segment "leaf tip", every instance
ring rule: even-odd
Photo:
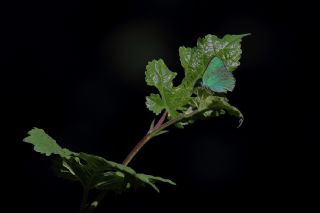
[[[240,35],[243,37],[250,36],[251,34],[252,33],[248,33]]]
[[[244,121],[244,117],[242,115],[239,120],[239,124],[238,124],[237,128],[240,128],[242,125]]]

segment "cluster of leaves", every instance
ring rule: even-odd
[[[222,59],[228,71],[232,72],[240,65],[239,60],[241,56],[241,39],[249,34],[241,35],[226,35],[221,39],[214,35],[207,35],[206,37],[198,39],[197,46],[192,48],[184,47],[179,48],[180,61],[184,71],[185,75],[180,85],[176,86],[173,85],[173,80],[178,73],[169,70],[163,60],[153,60],[147,65],[146,74],[146,81],[148,85],[156,87],[159,91],[159,94],[152,94],[146,98],[146,104],[148,109],[157,115],[163,110],[168,111],[169,119],[173,119],[181,115],[186,117],[183,122],[178,123],[179,127],[193,122],[195,118],[202,117],[206,118],[220,115],[225,113],[226,111],[230,114],[236,116],[242,120],[242,113],[235,107],[231,106],[223,95],[219,94],[215,94],[207,89],[202,87],[199,83],[206,69],[208,64],[213,57],[217,56]],[[198,116],[187,116],[195,114]]]
[[[136,187],[149,185],[158,192],[160,191],[155,184],[157,182],[164,182],[175,185],[175,183],[167,179],[139,173],[136,173],[132,168],[110,161],[98,156],[84,153],[83,152],[79,153],[73,152],[65,148],[61,148],[56,142],[55,140],[48,135],[42,129],[34,128],[28,132],[29,136],[24,139],[23,141],[34,145],[34,150],[47,156],[54,155],[59,157],[56,162],[55,165],[58,176],[71,180],[80,182],[85,190],[97,189],[103,191],[111,191],[120,192],[131,187],[136,188]]]

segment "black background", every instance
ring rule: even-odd
[[[79,185],[54,177],[49,159],[33,151],[31,145],[20,143],[28,130],[35,126],[44,129],[62,145],[73,150],[101,155],[108,159],[120,162],[145,132],[154,117],[145,107],[145,96],[154,90],[144,83],[145,66],[149,60],[163,58],[170,69],[179,73],[181,80],[182,70],[178,56],[178,46],[195,46],[197,38],[210,34],[218,35],[252,33],[242,41],[243,52],[240,66],[235,73],[237,84],[235,91],[229,96],[231,103],[239,108],[246,117],[243,126],[237,130],[237,119],[227,116],[207,121],[199,121],[181,130],[172,128],[169,133],[155,139],[143,149],[130,165],[140,172],[169,178],[178,183],[176,187],[161,185],[160,195],[147,188],[111,198],[100,206],[97,212],[127,211],[154,212],[181,212],[193,209],[197,212],[205,211],[212,212],[278,210],[316,208],[317,177],[318,163],[317,140],[308,134],[316,127],[312,124],[314,107],[308,93],[314,88],[305,82],[312,55],[316,54],[317,34],[316,7],[305,1],[301,3],[260,1],[255,2],[235,1],[130,1],[59,1],[12,1],[1,6],[1,84],[3,134],[9,136],[3,138],[1,152],[4,196],[3,207],[20,208],[27,212],[77,212],[82,190]]]

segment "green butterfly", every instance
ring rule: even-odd
[[[218,57],[214,57],[210,62],[203,76],[202,81],[202,85],[207,88],[208,88],[214,92],[223,93],[227,92],[228,91],[232,92],[235,86],[235,79],[231,72],[227,70],[227,69],[222,60]]]

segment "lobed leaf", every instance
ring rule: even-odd
[[[24,142],[33,144],[34,146],[34,150],[39,153],[44,154],[47,156],[49,156],[53,154],[60,155],[58,156],[66,158],[68,157],[72,154],[74,153],[69,150],[64,148],[62,148],[57,144],[55,140],[45,133],[43,129],[33,128],[28,132],[29,136],[23,139]]]
[[[180,47],[179,50],[180,61],[185,75],[180,85],[174,86],[172,81],[176,77],[177,73],[170,71],[161,59],[157,61],[149,62],[146,69],[146,81],[149,86],[155,86],[158,90],[160,94],[152,94],[146,98],[146,107],[157,115],[162,111],[167,110],[170,120],[182,114],[187,114],[196,110],[200,112],[203,117],[210,117],[222,115],[226,111],[230,114],[242,119],[244,117],[239,110],[228,103],[227,99],[210,91],[203,92],[199,93],[199,83],[206,69],[208,64],[213,57],[217,56],[222,59],[228,71],[234,71],[240,65],[241,49],[241,44],[242,38],[250,34],[243,34],[241,35],[226,35],[222,38],[212,35],[208,35],[203,38],[198,39],[197,46],[192,48],[188,47]],[[176,126],[181,127],[185,124],[193,122],[200,115],[191,117],[186,116],[185,123],[181,122]]]
[[[81,182],[84,188],[89,189],[95,188],[104,191],[115,191],[120,192],[131,187],[147,186],[148,185],[155,189],[158,193],[160,191],[154,183],[163,182],[175,185],[175,183],[167,179],[139,173],[137,173],[131,168],[115,162],[107,160],[99,156],[83,153],[76,153],[60,147],[55,140],[45,133],[42,129],[35,128],[28,132],[29,136],[24,139],[23,141],[34,145],[36,151],[47,156],[52,155],[59,156],[55,163],[55,170],[58,176],[71,180]]]
[[[159,94],[152,94],[146,98],[146,102],[147,108],[153,112],[157,115],[163,110],[167,110],[169,117],[174,117],[178,114],[178,110],[181,110],[183,105],[187,103],[188,99],[188,95],[184,89],[173,87],[173,80],[177,74],[169,70],[161,58],[160,60],[154,60],[148,63],[146,70],[146,79],[147,85],[156,87],[159,91]]]

